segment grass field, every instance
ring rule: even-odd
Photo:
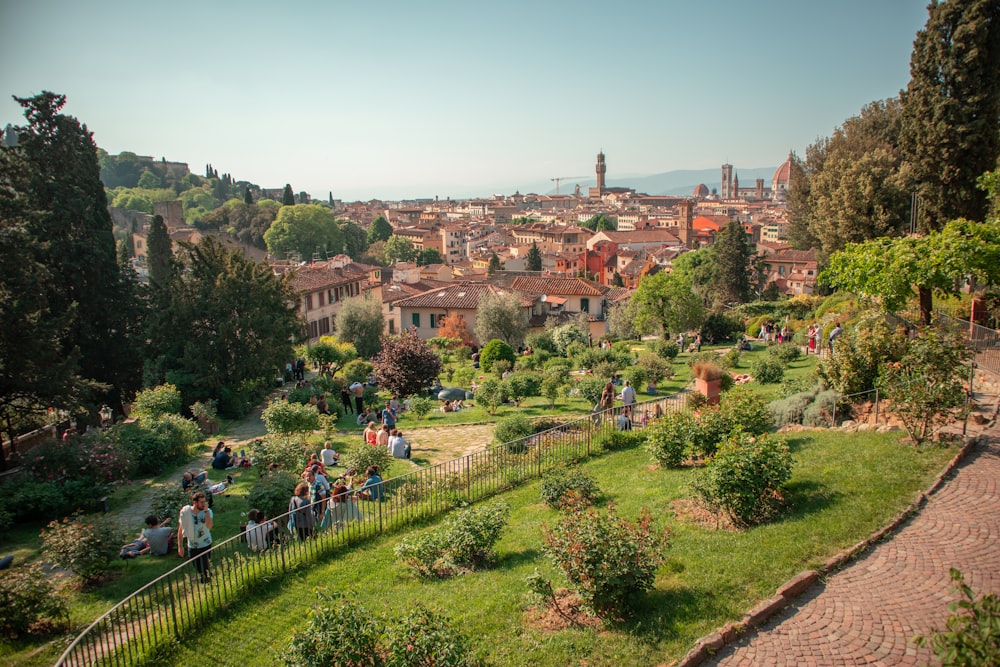
[[[940,448],[915,449],[898,444],[898,434],[845,434],[810,430],[788,440],[797,462],[786,495],[787,511],[779,521],[744,532],[724,532],[680,522],[673,515],[672,502],[683,497],[691,471],[652,469],[647,452],[641,449],[610,454],[584,464],[623,516],[636,516],[642,507],[649,508],[662,526],[673,531],[666,565],[658,571],[655,590],[645,597],[634,618],[620,625],[597,630],[570,629],[548,632],[538,629],[527,611],[533,602],[523,581],[536,569],[563,584],[541,553],[541,524],[555,522],[557,514],[540,502],[537,481],[504,495],[513,508],[511,523],[498,547],[498,559],[492,569],[443,581],[427,581],[416,578],[394,560],[393,548],[401,536],[386,536],[342,553],[310,571],[285,579],[221,615],[200,634],[185,639],[159,664],[178,665],[207,660],[221,664],[270,665],[292,631],[303,626],[317,586],[344,592],[375,613],[398,617],[418,601],[448,615],[473,641],[479,657],[495,665],[648,665],[680,657],[698,637],[739,616],[795,573],[818,565],[835,552],[862,539],[902,509],[918,489],[924,488],[954,451]]]

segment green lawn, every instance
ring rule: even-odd
[[[398,617],[418,601],[451,616],[456,626],[471,637],[480,657],[495,665],[561,665],[584,662],[591,665],[648,665],[681,657],[698,637],[739,616],[795,573],[817,566],[837,551],[860,540],[902,510],[918,489],[924,488],[954,451],[935,447],[918,450],[898,445],[898,434],[846,434],[818,431],[797,433],[788,441],[797,461],[786,498],[788,510],[780,521],[740,533],[727,533],[678,522],[672,517],[671,502],[684,496],[691,470],[666,471],[650,468],[648,455],[641,449],[614,453],[584,464],[622,515],[634,516],[645,506],[673,533],[667,563],[658,573],[655,590],[644,599],[635,617],[627,623],[599,631],[572,629],[549,633],[538,630],[525,614],[532,602],[523,580],[537,569],[563,584],[541,553],[540,525],[555,522],[557,514],[540,503],[537,481],[504,495],[513,507],[512,521],[498,548],[498,560],[492,569],[443,581],[420,581],[394,561],[393,548],[401,536],[385,536],[343,553],[324,564],[275,583],[272,589],[254,596],[219,617],[201,634],[186,638],[161,664],[177,665],[206,660],[220,664],[271,665],[293,628],[302,628],[317,585],[345,592],[373,611]]]

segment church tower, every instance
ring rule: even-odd
[[[692,250],[693,235],[693,203],[689,200],[685,200],[677,203],[678,219],[678,224],[677,235],[683,246]]]
[[[597,154],[596,173],[597,189],[600,194],[603,195],[605,190],[605,182],[606,166],[604,153],[602,151]]]
[[[723,201],[732,197],[732,180],[733,166],[727,163],[722,165],[721,170],[721,178],[720,197]]]
[[[733,184],[731,194],[732,199],[739,199],[739,189],[738,172],[734,176]]]

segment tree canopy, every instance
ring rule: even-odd
[[[336,330],[337,336],[340,341],[353,344],[361,358],[368,359],[380,351],[380,339],[385,327],[385,322],[380,303],[374,299],[363,297],[356,297],[345,300],[338,311],[336,317]]]
[[[397,262],[410,262],[417,258],[417,252],[412,241],[408,238],[392,235],[385,241],[384,250],[385,261],[390,264]]]
[[[526,269],[530,271],[542,271],[542,258],[541,253],[537,246],[537,243],[533,241],[531,247],[528,251],[526,258]]]
[[[272,224],[263,235],[264,240],[270,253],[278,257],[287,257],[291,254],[296,254],[302,259],[308,261],[318,254],[322,259],[343,252],[343,235],[331,212],[325,207],[314,204],[300,204],[291,206],[282,206]]]
[[[374,373],[379,384],[395,396],[405,397],[420,393],[432,386],[440,373],[442,366],[440,358],[418,335],[415,329],[411,329],[397,336],[383,337],[382,348],[373,361]]]
[[[527,312],[520,304],[520,298],[515,298],[508,294],[489,293],[480,298],[476,314],[475,329],[476,338],[483,344],[494,339],[498,339],[515,348],[523,344],[527,330],[528,318]]]
[[[632,298],[637,305],[634,325],[636,330],[643,333],[658,331],[667,336],[674,332],[685,331],[699,327],[704,319],[704,312],[700,298],[692,290],[689,280],[680,274],[674,273],[659,272],[644,277],[639,284]]]
[[[380,215],[371,224],[367,233],[367,239],[369,244],[379,241],[387,241],[393,232],[392,226],[384,217]]]

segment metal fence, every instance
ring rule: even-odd
[[[321,529],[306,539],[294,539],[287,528],[289,513],[273,519],[277,527],[267,550],[251,551],[243,534],[215,544],[208,554],[211,575],[204,584],[193,562],[187,561],[136,591],[88,626],[58,659],[57,666],[98,665],[124,666],[142,664],[223,609],[245,598],[247,594],[277,577],[315,563],[374,536],[401,529],[425,519],[439,515],[464,502],[472,503],[515,487],[546,472],[600,452],[605,441],[626,427],[642,428],[660,415],[684,410],[684,395],[655,398],[628,408],[620,406],[573,420],[536,434],[383,481],[383,499],[374,502],[343,498],[359,511],[335,514],[343,519]],[[623,413],[630,415],[629,424],[622,418]]]

